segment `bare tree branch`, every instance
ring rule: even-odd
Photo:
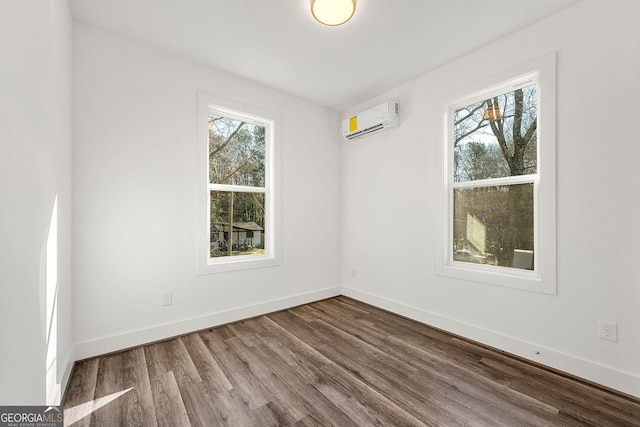
[[[220,180],[220,182],[224,182],[230,178],[234,175],[246,165],[258,152],[257,150],[252,150],[249,156],[240,163],[235,169],[228,173],[225,177]]]
[[[523,94],[522,89],[518,89],[514,91],[514,108],[515,106],[513,125],[512,124],[513,136],[515,142],[521,139],[521,131],[523,111]]]
[[[487,126],[487,124],[482,124],[485,122],[481,121],[480,121],[475,127],[468,131],[464,133],[457,136],[454,142],[454,147],[457,146],[458,142],[477,131]]]
[[[501,120],[493,120],[489,121],[492,131],[498,140],[501,151],[505,159],[511,168],[512,161],[512,157],[509,151],[507,142],[504,134]],[[494,100],[489,99],[486,101],[488,108],[495,108],[497,105],[497,98],[494,98]]]
[[[237,127],[222,144],[215,149],[210,153],[210,157],[214,156],[226,147],[240,130],[246,123],[247,122],[240,122],[240,123]]]
[[[466,120],[474,114],[483,107],[483,103],[480,103],[480,104],[471,110],[468,114],[456,121],[454,122],[456,123],[453,124],[458,125]]]
[[[531,140],[532,140],[534,136],[537,129],[537,117],[536,117],[525,134],[523,138],[527,145]]]

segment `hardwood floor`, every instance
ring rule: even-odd
[[[640,402],[548,371],[429,327],[345,297],[338,297],[76,363],[64,401],[65,425],[84,426],[273,426],[277,425],[298,426],[419,426],[640,426]]]

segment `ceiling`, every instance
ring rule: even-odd
[[[363,102],[488,43],[553,14],[582,0],[358,0],[356,13],[351,21],[341,27],[326,27],[312,20],[309,0],[69,0],[74,19],[136,40],[329,107],[341,111]]]

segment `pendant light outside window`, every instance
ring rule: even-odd
[[[312,14],[317,21],[325,25],[332,26],[336,26],[341,25],[349,21],[355,12],[357,0],[311,0],[311,10]]]

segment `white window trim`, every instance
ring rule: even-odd
[[[439,186],[435,193],[434,238],[434,267],[437,275],[549,294],[557,294],[556,273],[556,165],[555,161],[556,147],[556,52],[548,54],[481,80],[441,97],[437,102],[441,107],[442,120],[437,120],[440,126],[436,126],[435,179]],[[528,182],[534,182],[534,197],[535,263],[533,271],[468,263],[453,260],[452,181],[453,148],[449,141],[453,131],[450,124],[450,118],[456,108],[485,99],[500,91],[505,92],[530,83],[533,79],[537,83],[538,109],[538,171],[536,175],[503,178],[455,184],[460,188],[467,185],[471,187]]]
[[[198,96],[197,166],[197,274],[210,274],[274,266],[281,263],[281,216],[279,206],[279,161],[276,146],[279,136],[279,115],[232,101],[199,92]],[[230,117],[264,125],[268,133],[265,146],[265,188],[218,184],[209,184],[209,152],[208,117],[211,110]],[[265,254],[214,258],[210,258],[210,219],[209,214],[210,190],[242,192],[260,192],[265,194],[265,214],[266,218],[265,229],[266,240]]]

